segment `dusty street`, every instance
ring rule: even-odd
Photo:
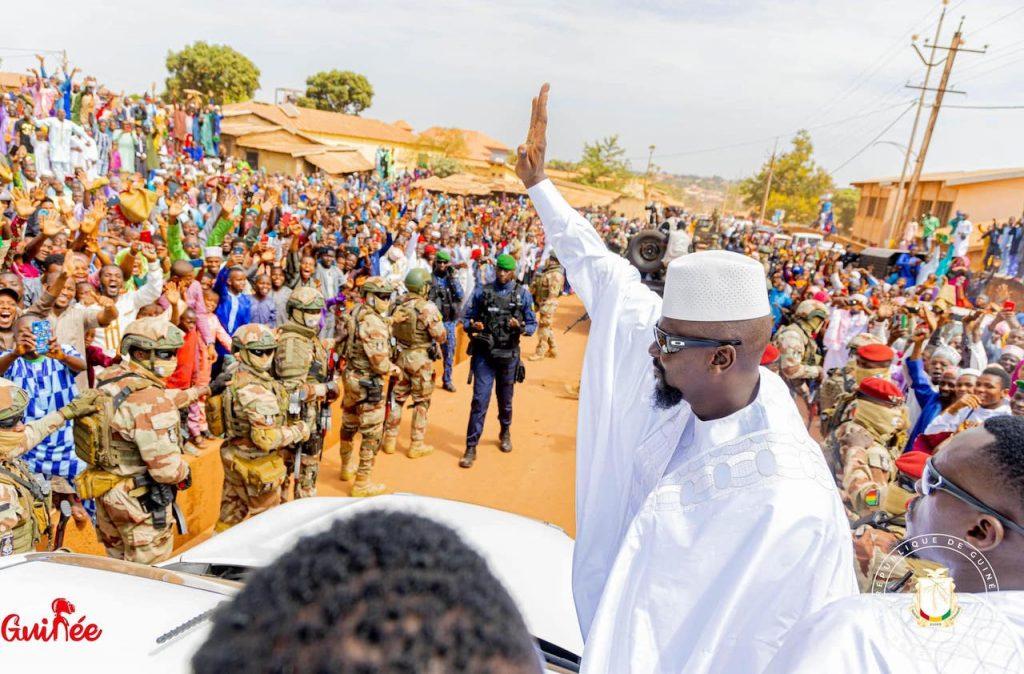
[[[561,333],[584,311],[577,296],[562,297],[554,326],[559,352],[558,358],[534,362],[526,361],[527,375],[525,383],[516,386],[512,432],[514,450],[506,455],[497,449],[498,424],[496,414],[496,399],[492,398],[475,465],[469,469],[459,468],[458,459],[462,456],[472,390],[466,383],[469,360],[457,364],[453,378],[458,390],[452,394],[438,387],[432,398],[426,442],[436,447],[432,455],[411,461],[403,453],[408,444],[409,412],[403,414],[399,451],[393,455],[378,454],[373,480],[385,482],[389,490],[431,495],[471,502],[517,513],[551,522],[574,534],[574,469],[577,401],[566,391],[566,385],[578,382],[589,323],[584,321],[565,336]],[[337,450],[339,421],[337,413],[319,480],[320,495],[347,495],[351,484],[339,481],[340,462]],[[523,356],[532,354],[536,340],[529,338],[523,340]]]

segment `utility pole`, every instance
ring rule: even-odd
[[[653,154],[655,150],[655,145],[649,145],[649,155],[643,185],[643,195],[644,207],[648,206],[649,186],[652,166]]]
[[[776,159],[778,138],[776,138],[769,166],[769,169],[766,186],[759,218],[758,225],[763,224],[765,217],[773,178],[774,166]]]
[[[938,87],[935,91],[935,98],[932,105],[929,119],[915,163],[914,172],[907,190],[907,195],[899,219],[900,223],[905,221],[910,211],[914,201],[914,194],[918,186],[927,154],[944,97],[947,92],[961,94],[966,92],[948,89],[949,80],[957,53],[964,52],[984,54],[987,49],[975,50],[962,48],[964,41],[962,35],[963,17],[952,39],[949,48],[933,46],[933,49],[947,50],[943,73]],[[919,88],[925,91],[932,90],[925,87],[909,87]],[[923,57],[915,45],[919,55]]]
[[[886,246],[893,238],[895,229],[899,224],[898,219],[902,209],[903,189],[905,185],[905,180],[924,104],[926,93],[933,67],[938,64],[933,62],[935,57],[936,47],[940,37],[948,0],[943,0],[943,6],[932,43],[929,60],[925,61],[926,69],[922,90],[918,100],[917,109],[908,143],[897,189],[895,202],[887,226],[885,241]],[[912,43],[916,43],[917,38],[916,34]]]

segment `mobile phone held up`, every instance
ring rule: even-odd
[[[35,350],[36,354],[41,356],[47,354],[49,350],[49,345],[51,337],[51,326],[50,322],[46,320],[40,321],[33,321],[31,325],[31,329],[35,339]]]

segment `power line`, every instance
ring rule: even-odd
[[[916,106],[916,101],[912,101],[910,105],[906,108],[880,132],[864,146],[848,159],[828,173],[833,175],[850,163],[873,145],[911,110]]]
[[[983,26],[967,34],[971,36],[975,35],[992,26],[999,23],[1012,15],[1024,10],[1024,6],[1021,6]]]
[[[943,108],[968,109],[1001,110],[1024,109],[1024,105],[944,105]]]
[[[861,115],[857,115],[811,127],[802,127],[795,130],[731,144],[694,150],[689,150],[666,154],[655,154],[654,158],[663,159],[729,149],[767,142],[781,136],[794,134],[801,130],[810,131],[845,123],[852,120],[887,111],[906,103],[906,100],[894,105],[890,105]],[[631,157],[627,159],[639,161],[648,157]]]

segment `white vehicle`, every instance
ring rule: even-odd
[[[251,569],[264,566],[292,547],[299,538],[326,530],[334,521],[373,509],[399,510],[427,517],[451,527],[485,558],[493,572],[508,590],[520,609],[529,630],[536,639],[548,662],[549,671],[577,671],[583,644],[571,592],[571,566],[574,542],[562,529],[548,523],[485,507],[451,500],[408,494],[393,494],[366,499],[339,497],[320,497],[304,499],[283,504],[227,530],[163,563],[161,568],[231,579],[241,579]]]
[[[823,242],[823,236],[817,233],[803,232],[793,234],[793,246],[802,248],[806,247],[819,248]]]
[[[235,595],[241,584],[96,556],[48,551],[0,557],[0,586],[4,598],[0,607],[0,661],[5,672],[35,671],[46,672],[191,672],[190,659],[209,633],[209,612]]]

